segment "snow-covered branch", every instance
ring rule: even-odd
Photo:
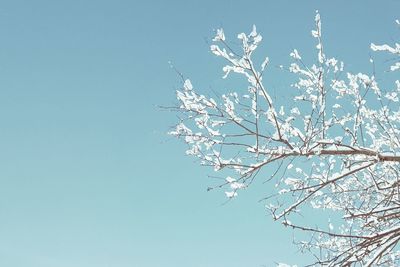
[[[316,63],[309,65],[305,64],[303,57],[295,48],[289,55],[293,61],[286,69],[296,78],[291,89],[294,96],[291,103],[286,97],[284,104],[273,98],[268,82],[263,80],[263,72],[268,71],[269,57],[258,67],[252,59],[262,38],[254,25],[250,34],[240,33],[237,37],[242,45],[238,52],[228,44],[223,29],[218,29],[210,49],[212,53],[227,62],[223,69],[225,79],[234,73],[243,77],[249,84],[239,92],[229,92],[214,98],[199,93],[188,79],[184,80],[182,88],[176,92],[179,103],[176,108],[181,119],[169,133],[181,139],[188,145],[187,154],[197,157],[202,165],[209,166],[226,177],[223,182],[211,188],[228,188],[225,193],[228,198],[237,197],[240,190],[245,190],[263,169],[272,170],[276,191],[269,199],[268,209],[275,219],[294,229],[314,233],[305,247],[312,252],[320,251],[316,265],[337,266],[400,265],[400,255],[398,244],[400,237],[400,114],[399,102],[400,80],[395,76],[393,87],[382,88],[376,78],[376,74],[354,73],[344,70],[344,63],[326,55],[322,39],[320,14],[315,15],[315,28],[311,33],[316,42]],[[319,211],[334,210],[338,218],[329,223],[329,229],[319,226],[303,226],[296,223],[296,215],[309,208]],[[396,60],[389,68],[391,72],[382,75],[398,75],[400,68],[400,44],[371,44],[372,51],[381,51],[391,54]]]

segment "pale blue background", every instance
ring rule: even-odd
[[[184,156],[184,146],[164,134],[176,120],[174,113],[160,111],[155,105],[169,105],[175,102],[174,91],[180,86],[179,78],[169,66],[169,60],[199,87],[224,90],[221,80],[221,62],[212,56],[207,46],[214,29],[223,26],[230,38],[242,31],[249,31],[254,23],[265,38],[258,55],[270,54],[272,64],[287,63],[290,49],[297,48],[305,55],[311,55],[314,43],[310,35],[316,8],[321,11],[326,52],[346,61],[350,70],[368,72],[369,42],[400,40],[394,22],[400,12],[400,0],[375,1],[210,1],[107,1],[1,0],[0,5],[0,266],[11,267],[186,267],[190,266],[217,267],[273,266],[275,261],[304,264],[306,257],[296,252],[296,248],[291,245],[292,233],[270,220],[259,200],[268,184],[246,191],[240,198],[225,205],[223,191],[205,192],[212,181],[206,177],[211,171],[197,166],[192,159]],[[269,73],[269,84],[278,91],[289,84]]]

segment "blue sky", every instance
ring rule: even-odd
[[[321,12],[326,52],[345,61],[351,71],[368,71],[369,43],[398,40],[399,34],[394,23],[400,9],[400,1],[218,1],[88,1],[42,1],[2,0],[0,7],[0,266],[19,267],[157,267],[273,266],[274,262],[303,263],[308,259],[292,246],[292,233],[270,220],[259,200],[270,184],[257,183],[236,200],[224,205],[225,197],[222,191],[205,191],[212,182],[207,176],[211,171],[197,166],[193,159],[184,156],[184,145],[164,135],[176,121],[175,114],[158,109],[156,105],[169,105],[175,102],[174,92],[180,85],[180,79],[169,65],[169,60],[199,88],[225,90],[227,85],[221,79],[221,61],[212,56],[208,48],[214,29],[223,27],[228,38],[249,30],[254,23],[265,38],[258,52],[259,60],[268,54],[273,65],[287,63],[291,49],[297,48],[303,56],[313,58],[313,41],[310,35],[316,8]],[[289,84],[271,70],[268,82],[278,95]]]

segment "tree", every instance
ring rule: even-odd
[[[267,197],[267,207],[274,220],[279,221],[289,228],[310,233],[310,239],[298,243],[302,249],[310,252],[316,259],[309,265],[338,266],[400,266],[400,154],[400,110],[399,105],[400,81],[397,76],[400,69],[400,44],[391,45],[371,45],[372,51],[386,51],[394,56],[389,73],[384,73],[386,79],[384,87],[378,83],[376,73],[369,74],[345,72],[343,62],[326,56],[321,37],[321,21],[318,11],[315,17],[316,28],[311,32],[316,41],[317,61],[308,67],[296,49],[290,53],[293,62],[288,68],[280,67],[296,76],[296,82],[292,85],[295,96],[292,102],[288,101],[280,107],[271,96],[269,88],[263,80],[263,74],[269,64],[268,56],[258,69],[252,58],[254,52],[262,39],[255,26],[249,35],[242,33],[237,36],[241,43],[241,51],[236,51],[226,42],[223,29],[217,30],[211,49],[212,53],[228,62],[223,69],[225,79],[232,73],[237,73],[246,79],[249,87],[241,92],[231,92],[214,99],[196,92],[189,79],[183,79],[183,88],[177,91],[179,123],[168,133],[181,139],[188,145],[187,154],[197,157],[202,165],[211,166],[218,172],[224,171],[224,181],[212,188],[229,188],[225,193],[229,199],[236,197],[239,191],[247,188],[266,167],[272,174],[270,180],[275,183],[274,193]],[[303,225],[300,215],[307,209],[333,214],[331,222],[324,225]]]

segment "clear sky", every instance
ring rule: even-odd
[[[175,102],[175,91],[180,85],[179,77],[168,65],[169,60],[198,87],[225,91],[220,61],[211,55],[208,48],[213,29],[224,27],[228,38],[235,38],[237,33],[250,30],[254,23],[265,39],[258,53],[261,58],[268,54],[273,65],[288,62],[288,55],[293,47],[302,52],[303,57],[312,56],[314,42],[310,36],[316,8],[321,12],[326,52],[345,61],[351,71],[368,71],[369,42],[400,40],[394,22],[400,12],[400,0],[368,1],[264,1],[205,1],[71,0],[67,1],[43,0],[1,0],[0,8],[0,266],[15,267],[228,267],[273,266],[274,262],[303,263],[307,260],[292,244],[292,233],[272,222],[259,201],[269,184],[260,183],[224,206],[224,191],[207,192],[206,187],[214,182],[206,176],[212,171],[201,168],[190,158],[184,155],[185,146],[165,134],[176,121],[175,114],[159,110],[156,105],[169,105]],[[269,83],[277,93],[288,83],[269,74]]]

